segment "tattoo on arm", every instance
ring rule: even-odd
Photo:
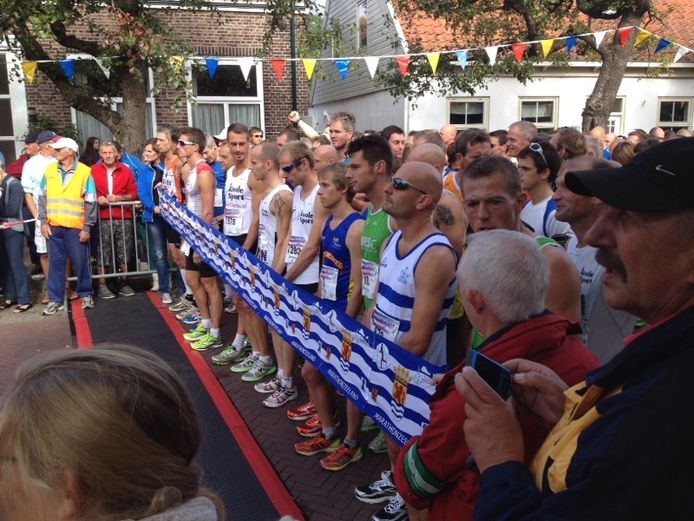
[[[455,223],[455,219],[449,207],[441,204],[436,206],[435,214],[436,218],[439,223],[447,226],[451,226]]]

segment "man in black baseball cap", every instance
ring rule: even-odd
[[[517,385],[515,399],[555,427],[527,469],[514,408],[500,399],[472,368],[465,368],[455,381],[466,402],[465,437],[481,475],[481,497],[475,513],[477,520],[507,519],[618,520],[647,519],[694,520],[694,496],[691,491],[694,456],[690,443],[694,436],[694,417],[689,413],[694,389],[694,187],[694,138],[681,138],[651,147],[620,168],[567,173],[565,185],[578,194],[600,198],[606,205],[603,212],[584,237],[587,243],[597,248],[596,260],[606,268],[603,280],[606,304],[643,318],[649,325],[624,341],[625,346],[612,360],[587,375],[586,381],[569,389],[547,367],[520,359],[507,364]]]

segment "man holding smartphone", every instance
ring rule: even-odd
[[[582,343],[570,336],[571,324],[567,319],[544,310],[549,277],[548,263],[540,248],[532,238],[518,232],[507,230],[490,230],[473,235],[459,268],[464,307],[471,323],[487,338],[478,351],[495,362],[500,362],[519,357],[541,360],[569,381],[578,382],[599,362]],[[457,426],[465,416],[465,400],[454,390],[453,377],[465,366],[465,361],[444,376],[432,398],[430,423],[419,436],[412,438],[400,453],[394,472],[397,489],[410,506],[410,520],[420,519],[418,510],[428,509],[427,520],[471,520],[478,497],[479,478],[468,447]],[[541,423],[532,421],[530,416],[521,412],[524,440],[528,454],[533,454],[548,432]]]

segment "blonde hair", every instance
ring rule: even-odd
[[[131,346],[110,345],[87,350],[65,350],[42,354],[27,361],[18,371],[15,385],[0,411],[0,450],[3,457],[12,459],[12,466],[4,465],[0,472],[0,499],[11,511],[13,502],[20,505],[23,499],[17,491],[57,489],[65,486],[67,470],[76,475],[84,500],[77,505],[81,518],[93,520],[136,519],[162,512],[199,495],[215,496],[199,489],[200,472],[193,460],[199,448],[201,436],[194,407],[186,389],[177,374],[158,357]],[[223,511],[220,501],[215,501],[222,517]]]

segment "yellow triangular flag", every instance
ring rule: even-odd
[[[634,42],[634,46],[637,47],[649,39],[652,33],[643,29],[639,28],[638,33],[636,37]]]
[[[26,62],[21,64],[25,75],[26,76],[26,80],[29,85],[33,84],[35,77],[37,69],[37,62]]]
[[[543,57],[546,58],[550,52],[553,46],[554,40],[555,39],[548,39],[540,41],[543,53]]]
[[[437,69],[440,57],[440,53],[438,52],[434,52],[432,53],[428,53],[427,56],[428,61],[432,70],[433,74],[436,74]]]
[[[316,59],[302,59],[302,62],[304,66],[307,77],[310,80],[312,77],[317,61]]]

